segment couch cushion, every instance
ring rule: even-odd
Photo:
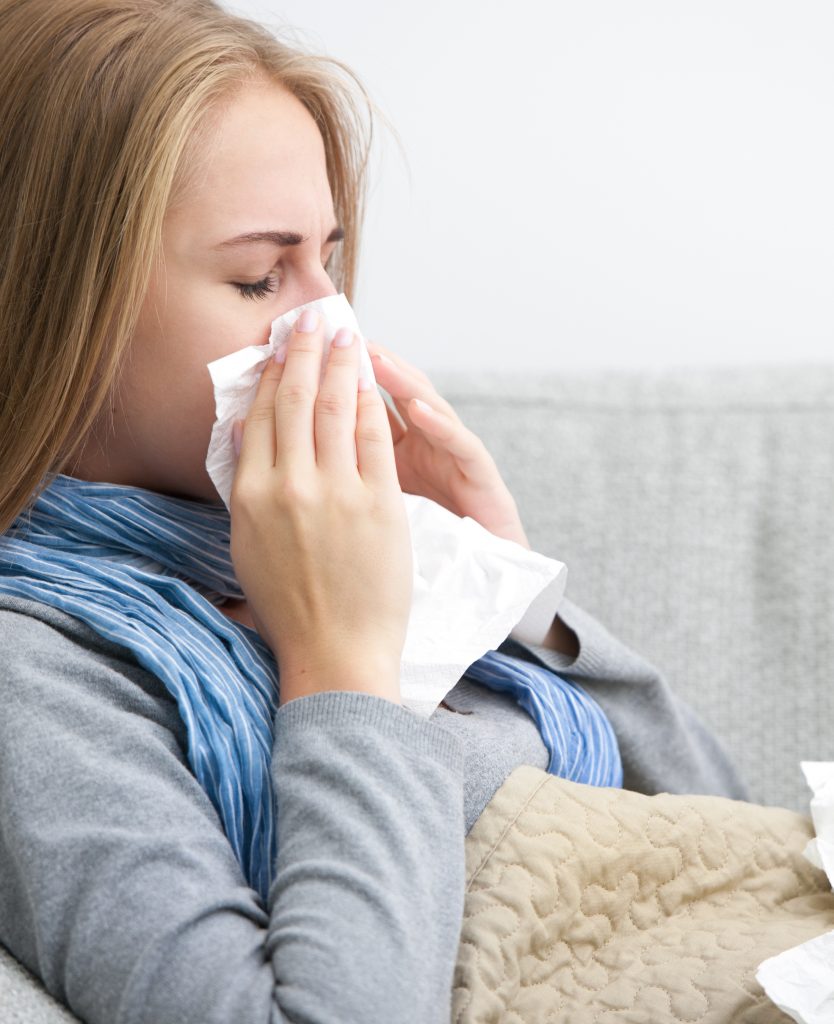
[[[33,977],[4,947],[0,945],[0,1023],[5,1024],[77,1024],[78,1018],[49,995],[39,980]]]

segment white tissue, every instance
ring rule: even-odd
[[[565,564],[495,536],[469,517],[460,517],[425,497],[403,493],[410,528],[414,568],[412,604],[401,663],[400,695],[404,705],[427,718],[473,662],[490,650],[496,649],[510,633],[520,641],[540,642],[552,622],[564,592],[567,572]],[[368,351],[353,311],[344,293],[306,303],[274,320],[267,345],[246,347],[207,365],[214,387],[216,414],[206,461],[207,472],[228,508],[237,460],[231,434],[235,419],[245,419],[255,397],[258,382],[268,359],[290,332],[301,311],[314,308],[325,320],[325,347],[323,351],[322,378],[327,363],[329,343],[339,326],[347,326],[360,338],[360,376],[376,384]]]
[[[770,999],[785,1013],[800,1024],[830,1024],[834,1019],[834,931],[816,937],[765,961],[758,968],[756,978]],[[834,762],[799,762],[806,780],[813,793],[809,808],[817,836],[807,844],[803,854],[813,865],[825,871],[830,883],[834,886]]]

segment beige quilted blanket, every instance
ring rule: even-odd
[[[789,810],[706,796],[646,795],[567,782],[528,765],[517,768],[490,801],[466,839],[467,886],[463,927],[454,980],[452,1021],[456,1024],[601,1024],[683,1022],[766,1024],[791,1021],[767,997],[754,978],[760,961],[834,928],[834,896],[825,875],[807,862],[801,852],[814,831],[810,819]]]

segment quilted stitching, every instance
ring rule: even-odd
[[[760,961],[834,928],[834,897],[825,874],[806,861],[801,852],[814,832],[810,819],[792,811],[709,796],[647,795],[568,782],[531,766],[521,766],[501,785],[466,839],[467,884],[463,926],[453,981],[453,1024],[660,1024],[664,1022],[783,1024],[791,1019],[770,1002],[754,978]]]

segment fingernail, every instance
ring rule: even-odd
[[[429,404],[422,400],[415,398],[414,400],[417,405],[423,410],[430,412],[433,412],[432,408]]]
[[[280,364],[285,362],[287,351],[287,342],[285,341],[276,349],[273,355],[273,361]]]
[[[302,313],[295,323],[294,327],[296,331],[302,333],[309,333],[314,331],[318,324],[318,314],[313,310],[309,309],[302,312]]]
[[[387,366],[394,367],[395,365],[391,359],[380,353],[376,353],[371,357],[377,360]]]
[[[349,329],[345,327],[341,327],[336,333],[332,341],[332,345],[338,347],[349,347],[353,340],[353,332]]]
[[[372,385],[370,381],[364,378],[360,377],[358,380],[358,391],[367,391],[371,389]]]
[[[237,420],[233,422],[232,435],[233,443],[236,455],[239,457],[242,443],[242,435],[243,421]]]

